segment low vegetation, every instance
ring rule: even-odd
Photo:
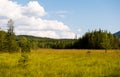
[[[0,53],[0,76],[3,77],[120,77],[120,54],[119,50],[107,50],[107,53],[105,53],[105,50],[67,50],[47,49],[40,49],[38,50],[33,50],[29,53]]]

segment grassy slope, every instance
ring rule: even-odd
[[[59,50],[45,49],[41,49],[39,50],[35,50],[28,54],[28,62],[27,60],[26,64],[29,64],[24,67],[23,68],[22,63],[20,66],[18,61],[22,58],[20,53],[14,53],[10,54],[6,53],[0,53],[0,77],[120,77],[120,50],[109,50],[106,54],[104,50]],[[89,51],[91,53],[86,53]]]

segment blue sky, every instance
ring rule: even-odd
[[[89,30],[91,31],[97,29],[101,29],[109,31],[113,33],[119,31],[120,29],[120,0],[16,0],[12,0],[23,6],[28,4],[29,2],[30,1],[35,1],[39,2],[40,5],[44,8],[47,13],[46,15],[41,17],[42,19],[51,20],[56,20],[62,22],[66,25],[71,29],[70,31],[80,36],[81,36],[86,32]],[[59,34],[59,31],[58,32]]]
[[[79,32],[78,29],[80,30],[80,34],[83,34],[89,30],[93,30],[101,28],[102,29],[110,31],[113,33],[120,30],[120,0],[37,0],[45,9],[50,15],[51,16],[47,16],[43,18],[52,19],[56,19],[61,21],[70,26],[70,27],[73,31],[77,33]],[[24,5],[24,4],[28,3],[29,0],[14,0],[16,1]],[[59,11],[63,12],[64,17],[62,18],[58,17],[55,12],[59,12]]]

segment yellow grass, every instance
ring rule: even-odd
[[[105,50],[85,50],[65,49],[60,50],[56,49],[40,49],[38,50],[32,50],[32,52],[30,53],[11,53],[13,54],[5,53],[0,53],[0,77],[120,77],[120,50],[107,50],[107,53],[105,53]],[[21,55],[25,55],[27,57],[22,57]],[[20,61],[24,61],[25,59],[25,63],[23,62],[18,62]]]

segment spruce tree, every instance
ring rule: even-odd
[[[12,19],[11,18],[8,22],[8,26],[7,39],[7,44],[8,52],[11,52],[18,51],[18,46],[16,41],[16,37],[13,31],[14,31],[13,23],[14,25],[14,23]]]

